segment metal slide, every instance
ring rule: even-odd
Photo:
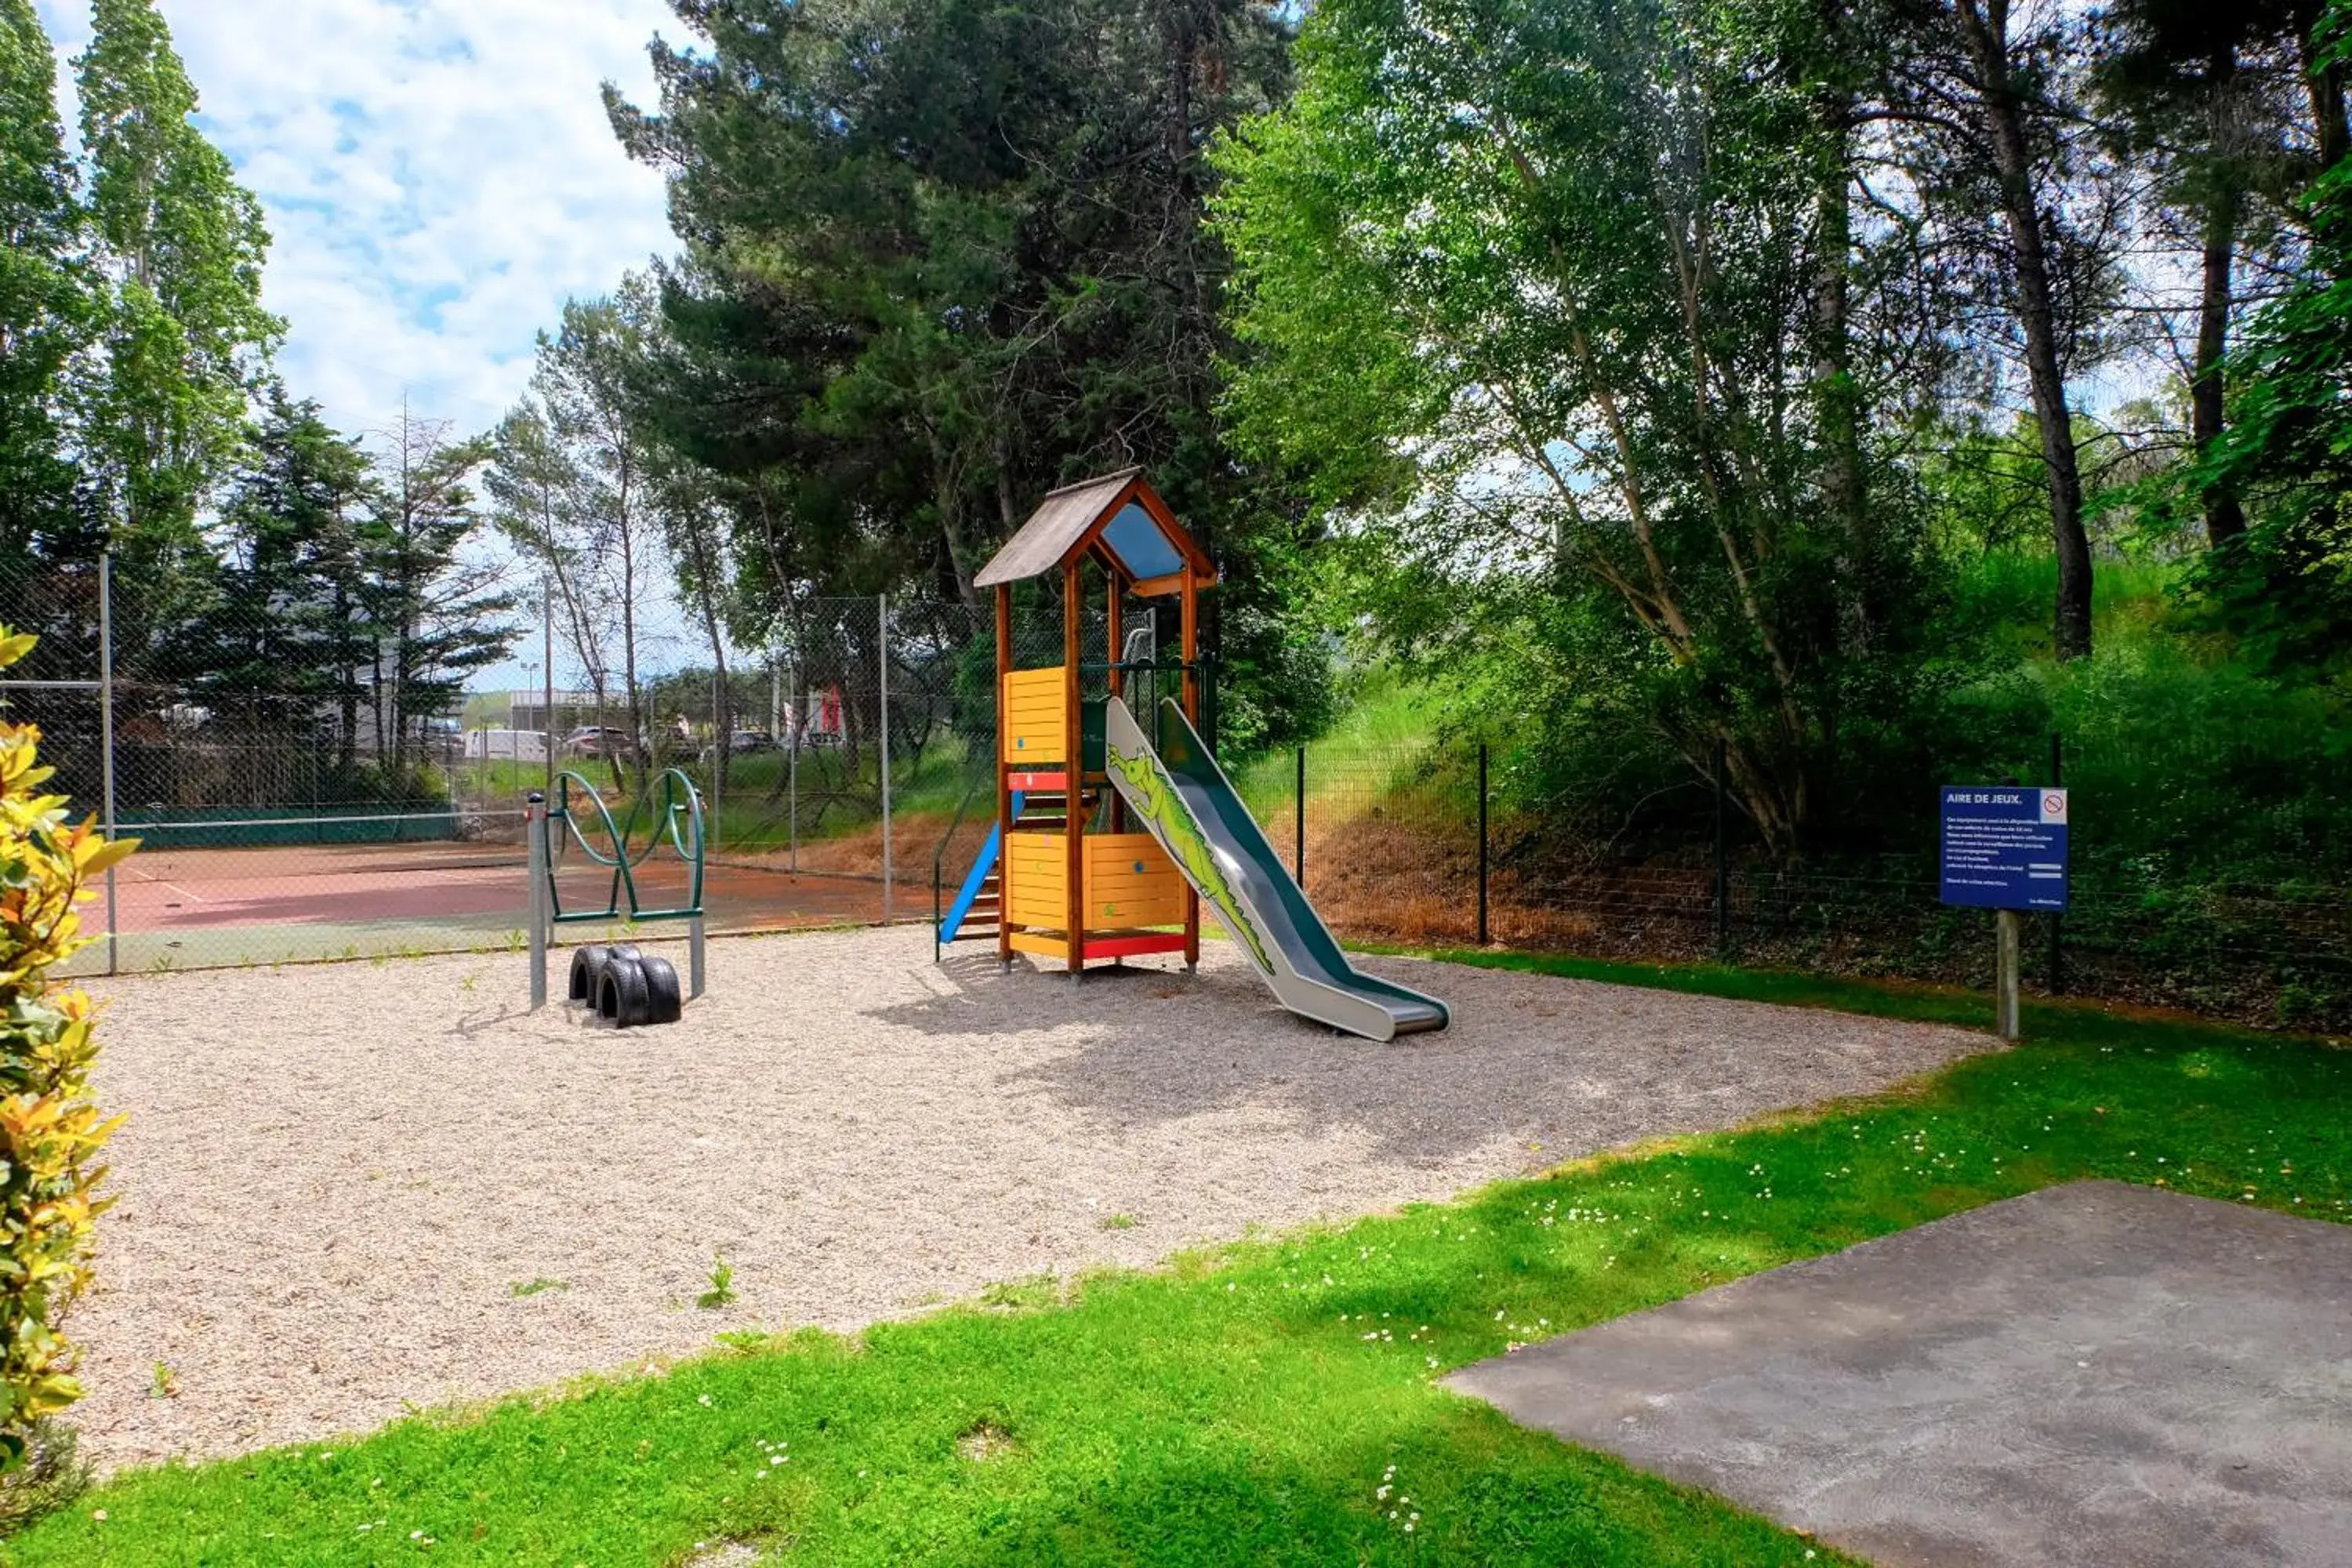
[[[1173,700],[1161,702],[1160,716],[1166,745],[1156,749],[1122,700],[1113,696],[1105,704],[1106,767],[1131,814],[1146,826],[1251,958],[1279,1003],[1303,1016],[1375,1040],[1446,1027],[1450,1012],[1442,1001],[1354,970],[1241,801],[1226,775]]]

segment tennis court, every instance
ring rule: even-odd
[[[520,945],[524,939],[528,889],[524,846],[489,837],[376,843],[320,843],[233,847],[173,847],[167,832],[142,829],[148,840],[85,910],[85,930],[113,934],[76,957],[73,973],[130,972]],[[704,902],[713,931],[771,930],[884,920],[886,889],[877,879],[805,872],[750,861],[714,859],[705,869]],[[635,873],[641,901],[647,908],[677,904],[686,898],[686,868],[674,858],[656,855]],[[607,900],[611,871],[575,858],[558,871],[566,908],[602,908]],[[916,913],[910,889],[897,888],[896,914]],[[655,927],[643,934],[656,939],[684,934],[682,928]],[[580,927],[581,941],[609,932]]]

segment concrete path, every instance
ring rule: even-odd
[[[1883,1565],[2335,1565],[2352,1562],[2352,1228],[2115,1183],[2087,1182],[2045,1190],[1743,1280],[1466,1368],[1448,1381],[1524,1422],[1730,1499]]]

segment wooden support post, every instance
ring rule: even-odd
[[[1197,598],[1199,584],[1194,567],[1189,558],[1182,568],[1180,596],[1181,683],[1182,701],[1186,717],[1197,728],[1200,721],[1199,639]],[[1185,962],[1188,972],[1197,968],[1200,953],[1200,912],[1198,894],[1187,882],[1184,899]]]
[[[1107,689],[1109,697],[1120,697],[1123,693],[1123,673],[1119,667],[1122,657],[1122,602],[1126,584],[1119,572],[1107,569],[1108,598],[1107,621]],[[1123,802],[1114,790],[1110,790],[1108,831],[1115,833],[1128,831],[1128,823]]]
[[[1082,805],[1085,785],[1080,673],[1082,594],[1082,561],[1075,555],[1065,567],[1064,598],[1066,837],[1066,931],[1068,971],[1075,984],[1083,968],[1084,924],[1084,828]]]
[[[994,588],[996,627],[996,672],[994,700],[997,707],[997,732],[992,763],[996,783],[996,819],[998,830],[998,921],[997,950],[1001,968],[1009,970],[1012,962],[1011,889],[1012,832],[1011,793],[1004,755],[1006,730],[1009,720],[1005,703],[1006,684],[1013,662],[1012,592],[1010,584],[1000,584]]]
[[[2021,916],[2015,910],[1996,910],[1997,952],[1995,989],[1997,1034],[2002,1040],[2014,1041],[2021,1037],[2020,961],[2021,957]]]

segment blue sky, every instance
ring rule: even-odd
[[[653,90],[645,46],[657,30],[677,40],[683,31],[662,0],[161,0],[202,101],[201,122],[266,206],[274,240],[267,274],[266,300],[291,329],[279,366],[296,395],[318,398],[333,422],[356,432],[383,429],[407,395],[415,409],[473,431],[494,421],[528,378],[533,334],[554,321],[566,297],[601,293],[670,244],[658,175],[626,160],[606,126],[597,89],[609,78],[642,102]],[[84,0],[37,0],[70,91],[68,59],[89,37]]]

